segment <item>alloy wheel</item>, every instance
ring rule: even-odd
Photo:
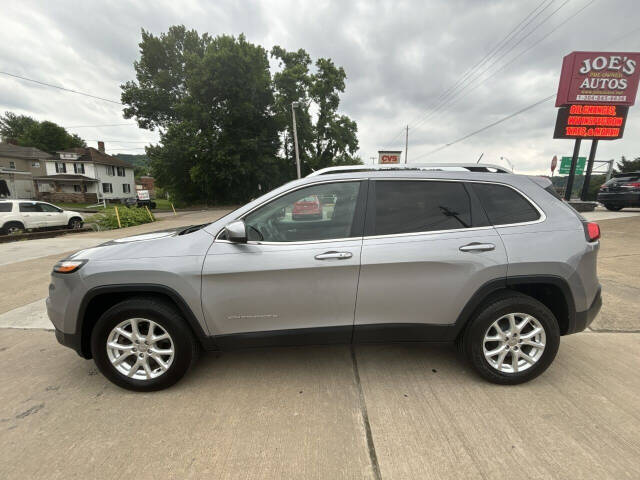
[[[519,373],[527,370],[537,363],[542,356],[546,345],[546,333],[541,323],[534,316],[524,313],[510,313],[502,316],[490,325],[485,333],[483,341],[483,350],[486,361],[495,369],[504,373]]]
[[[107,338],[106,346],[108,359],[116,370],[127,377],[140,380],[149,380],[161,376],[170,368],[175,356],[174,342],[168,332],[161,326],[152,320],[141,318],[131,318],[122,322],[112,329]]]

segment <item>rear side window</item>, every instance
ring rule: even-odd
[[[513,189],[504,185],[474,183],[473,188],[481,203],[485,210],[490,222],[494,225],[501,225],[528,222],[538,220],[540,216],[539,212],[523,196]]]
[[[21,203],[20,202],[19,207],[20,212],[42,212],[42,209],[41,209],[39,204],[31,203]]]
[[[375,204],[374,235],[383,235],[435,231],[467,228],[471,227],[471,204],[469,196],[462,183],[454,182],[420,181],[376,181],[375,186],[376,195]]]
[[[13,204],[9,202],[0,202],[0,212],[11,212],[12,210],[12,206]]]

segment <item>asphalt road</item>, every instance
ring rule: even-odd
[[[52,332],[40,329],[0,328],[0,478],[320,478],[568,478],[640,478],[640,358],[637,347],[640,337],[640,215],[600,219],[603,235],[598,271],[603,284],[604,306],[591,331],[563,338],[557,359],[546,373],[530,383],[514,387],[493,386],[478,378],[452,348],[416,345],[338,346],[249,350],[222,354],[206,354],[185,379],[169,390],[152,394],[131,393],[113,386],[97,372],[94,365],[57,344]],[[69,251],[120,236],[214,219],[223,212],[197,212],[122,231],[84,234],[24,242],[8,256],[0,244],[2,291],[0,298],[0,326],[47,326],[46,317],[38,319],[52,264]],[[73,243],[45,243],[73,237]]]

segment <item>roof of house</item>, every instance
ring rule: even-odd
[[[0,156],[6,156],[25,159],[47,159],[54,158],[52,155],[37,148],[33,147],[25,147],[3,142],[0,142]]]
[[[91,162],[99,164],[133,168],[132,164],[116,157],[111,156],[101,152],[95,148],[91,147],[80,147],[63,150],[60,153],[75,153],[81,155],[76,161]]]
[[[57,174],[53,175],[40,176],[34,177],[35,180],[39,180],[62,181],[67,181],[74,180],[79,181],[94,182],[98,182],[99,180],[82,175],[78,174]]]

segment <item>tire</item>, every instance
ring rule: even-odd
[[[6,234],[23,233],[25,229],[23,224],[21,222],[11,221],[13,222],[8,222],[2,227],[1,232],[2,234]]]
[[[604,206],[607,210],[614,211],[618,211],[622,210],[623,207],[610,204],[604,204]]]
[[[91,349],[94,360],[101,373],[112,382],[125,389],[137,391],[155,391],[170,387],[181,379],[196,361],[198,354],[198,344],[185,320],[171,303],[160,299],[145,297],[136,297],[117,304],[105,312],[98,320],[91,334]],[[133,329],[131,322],[136,320],[141,335],[147,339],[149,345],[143,345],[142,339],[138,345],[133,343]],[[153,335],[159,338],[164,332],[170,337],[153,342],[147,337],[149,320],[155,323]],[[126,346],[122,353],[125,357],[118,365],[114,365],[121,356],[116,356],[119,350],[107,347],[108,342]],[[117,326],[132,338],[120,335],[114,339],[115,331]],[[173,350],[172,355],[157,354],[156,352],[167,352]],[[155,358],[160,358],[166,368],[162,368]],[[144,368],[142,364],[138,365],[138,361],[147,363],[148,369]],[[124,373],[135,369],[131,377]]]
[[[83,222],[80,218],[76,217],[74,217],[70,219],[67,227],[73,230],[82,228],[83,224]]]
[[[493,383],[511,385],[523,383],[533,379],[545,371],[553,361],[559,348],[560,334],[558,323],[552,312],[543,304],[531,297],[515,292],[505,292],[492,298],[481,307],[464,332],[461,344],[461,349],[477,373],[485,379]],[[522,327],[522,336],[511,334],[508,340],[494,341],[485,342],[485,338],[497,338],[501,336],[493,325],[498,321],[501,329],[507,333],[510,323],[508,315],[514,314],[515,324],[521,324],[525,318],[534,318]],[[540,334],[527,338],[537,326],[542,328],[544,337]],[[500,351],[500,353],[489,357],[485,356],[485,351],[491,352]],[[517,372],[513,370],[513,356],[516,355]],[[544,348],[535,347],[524,343],[544,344]],[[497,367],[502,356],[503,361],[500,371]],[[523,354],[530,359],[525,361]],[[488,359],[492,360],[493,364]]]

